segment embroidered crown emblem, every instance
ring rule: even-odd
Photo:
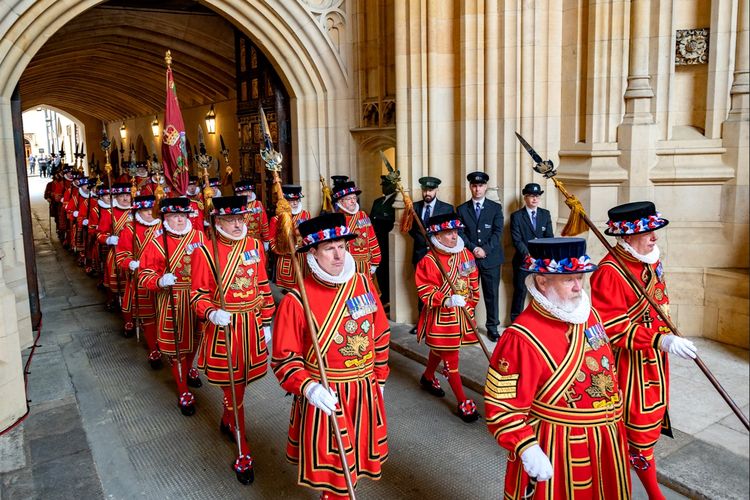
[[[178,141],[180,137],[180,132],[173,126],[175,125],[170,124],[164,129],[163,136],[164,141],[170,146],[174,146]]]
[[[504,358],[503,358],[499,360],[499,372],[504,374],[508,372],[509,370],[509,362]]]

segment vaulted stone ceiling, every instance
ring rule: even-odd
[[[153,1],[149,0],[113,0],[91,9],[59,29],[33,58],[21,77],[20,88],[23,109],[28,109],[41,105],[53,106],[78,116],[84,113],[104,122],[163,112],[165,101],[165,51],[170,48],[173,59],[173,70],[179,98],[183,108],[236,98],[233,26],[214,12],[190,0]]]

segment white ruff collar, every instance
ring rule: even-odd
[[[301,202],[296,209],[292,208],[291,211],[292,215],[297,215],[302,212],[303,209],[302,204]]]
[[[659,245],[655,245],[653,250],[647,254],[641,254],[636,251],[632,246],[627,243],[621,238],[617,237],[617,244],[624,250],[632,256],[638,260],[647,264],[654,264],[658,262],[660,257],[660,250],[658,246]]]
[[[110,204],[107,203],[100,199],[96,201],[101,208],[109,209],[110,208]]]
[[[344,258],[344,266],[341,273],[336,276],[331,275],[327,273],[321,268],[313,255],[308,252],[306,258],[311,271],[321,280],[331,284],[342,284],[347,282],[354,276],[355,270],[355,265],[354,260],[350,253],[347,251]]]
[[[581,289],[581,299],[578,305],[573,311],[567,311],[554,304],[537,289],[535,285],[534,275],[532,274],[526,277],[525,283],[529,292],[538,304],[549,313],[562,322],[574,324],[582,324],[587,322],[591,312],[591,305],[589,297],[585,290]]]
[[[433,234],[431,237],[430,235],[430,240],[434,247],[441,251],[445,253],[454,254],[460,253],[465,247],[464,240],[458,237],[456,246],[452,247],[448,247],[439,242]]]
[[[247,226],[245,225],[242,226],[242,235],[237,237],[233,236],[226,232],[221,228],[217,225],[215,225],[215,228],[219,234],[230,240],[235,241],[239,241],[244,239],[247,235]]]
[[[250,195],[247,195],[249,202],[252,202],[256,200],[257,198],[256,193],[253,191],[252,190]]]
[[[335,203],[339,210],[340,210],[347,213],[347,214],[354,215],[358,213],[360,209],[359,203],[357,203],[353,211],[350,211],[345,208],[338,202]]]
[[[113,199],[113,206],[122,210],[131,210],[131,206],[122,206],[118,203],[117,199]]]
[[[81,187],[79,187],[78,190],[79,190],[79,194],[83,197],[87,199],[90,197],[90,193],[86,192],[85,193]]]
[[[136,221],[141,224],[147,226],[153,226],[159,223],[161,221],[158,219],[154,219],[150,222],[145,221],[141,216],[139,212],[140,211],[136,211],[135,216]]]
[[[182,231],[178,231],[172,228],[169,224],[165,218],[164,223],[164,227],[168,233],[178,236],[184,236],[192,230],[192,222],[188,219],[185,227]]]

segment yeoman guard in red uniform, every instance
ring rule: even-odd
[[[362,477],[381,478],[381,468],[388,455],[386,416],[383,400],[383,391],[389,372],[388,364],[390,331],[387,319],[368,272],[364,274],[357,271],[352,255],[346,250],[346,241],[358,237],[347,228],[343,214],[328,213],[299,224],[302,243],[297,252],[304,253],[311,272],[303,281],[313,317],[319,327],[318,340],[330,389],[323,386],[299,290],[292,290],[282,299],[274,325],[274,334],[272,366],[282,388],[294,395],[287,446],[287,460],[298,465],[297,483],[323,492],[321,498],[347,498],[347,486],[340,454],[329,419],[334,413],[340,429],[350,476],[354,484]]]
[[[591,279],[593,305],[599,312],[614,350],[619,384],[624,393],[625,413],[624,418],[630,452],[630,460],[650,499],[664,499],[657,482],[654,447],[662,432],[672,436],[667,412],[669,396],[669,369],[667,353],[686,358],[696,358],[696,348],[691,341],[671,334],[664,320],[638,291],[624,277],[625,270],[617,263],[612,252],[617,254],[631,273],[660,307],[669,315],[669,302],[664,271],[657,242],[657,231],[669,223],[658,213],[653,202],[631,202],[613,208],[608,211],[609,221],[605,234],[617,237],[617,243],[613,250],[603,258]]]
[[[585,240],[581,238],[542,238],[528,242],[529,254],[521,269],[531,274],[525,279],[532,301],[502,334],[492,356],[485,387],[485,404],[488,428],[500,445],[509,451],[505,482],[504,499],[533,498],[545,499],[582,498],[614,500],[630,497],[630,480],[624,424],[622,420],[622,394],[618,386],[613,353],[598,313],[592,307],[583,286],[584,274],[596,269],[587,256]]]
[[[276,254],[275,273],[275,281],[276,285],[284,289],[289,290],[297,287],[294,269],[292,262],[292,258],[296,258],[301,268],[307,274],[307,266],[304,254],[297,253],[293,255],[285,253],[281,253],[277,244],[275,236],[277,231],[279,216],[277,215],[271,219],[270,226],[270,233],[272,236],[270,243],[270,250]],[[304,196],[300,185],[283,185],[282,190],[284,197],[290,204],[292,216],[292,222],[298,246],[301,240],[297,227],[300,223],[310,219],[310,213],[302,208],[301,200]]]

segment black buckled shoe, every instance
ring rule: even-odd
[[[123,331],[123,336],[126,338],[130,338],[134,336],[136,332],[135,324],[131,321],[129,321],[125,323]]]
[[[235,472],[238,481],[244,485],[251,484],[254,480],[254,476],[253,461],[250,455],[240,455],[231,467]]]
[[[493,342],[497,342],[498,341],[500,336],[499,336],[498,332],[494,331],[488,331],[487,334],[488,339]]]
[[[433,396],[441,398],[445,396],[445,392],[442,389],[437,379],[428,380],[425,375],[421,375],[420,384],[423,390],[425,390]]]
[[[479,418],[479,414],[473,401],[468,399],[459,404],[457,409],[457,413],[460,418],[465,422],[470,423],[475,421]]]
[[[417,331],[417,329],[416,324],[414,327],[409,330],[409,334],[414,335],[416,335]]]
[[[203,385],[198,372],[196,368],[190,368],[187,375],[187,386],[194,388],[199,388]]]
[[[180,410],[184,416],[191,416],[195,414],[195,399],[192,393],[188,392],[183,392],[179,398],[177,404]]]
[[[155,370],[161,369],[163,365],[161,355],[161,351],[155,350],[149,353],[148,357],[148,361],[152,369]]]

